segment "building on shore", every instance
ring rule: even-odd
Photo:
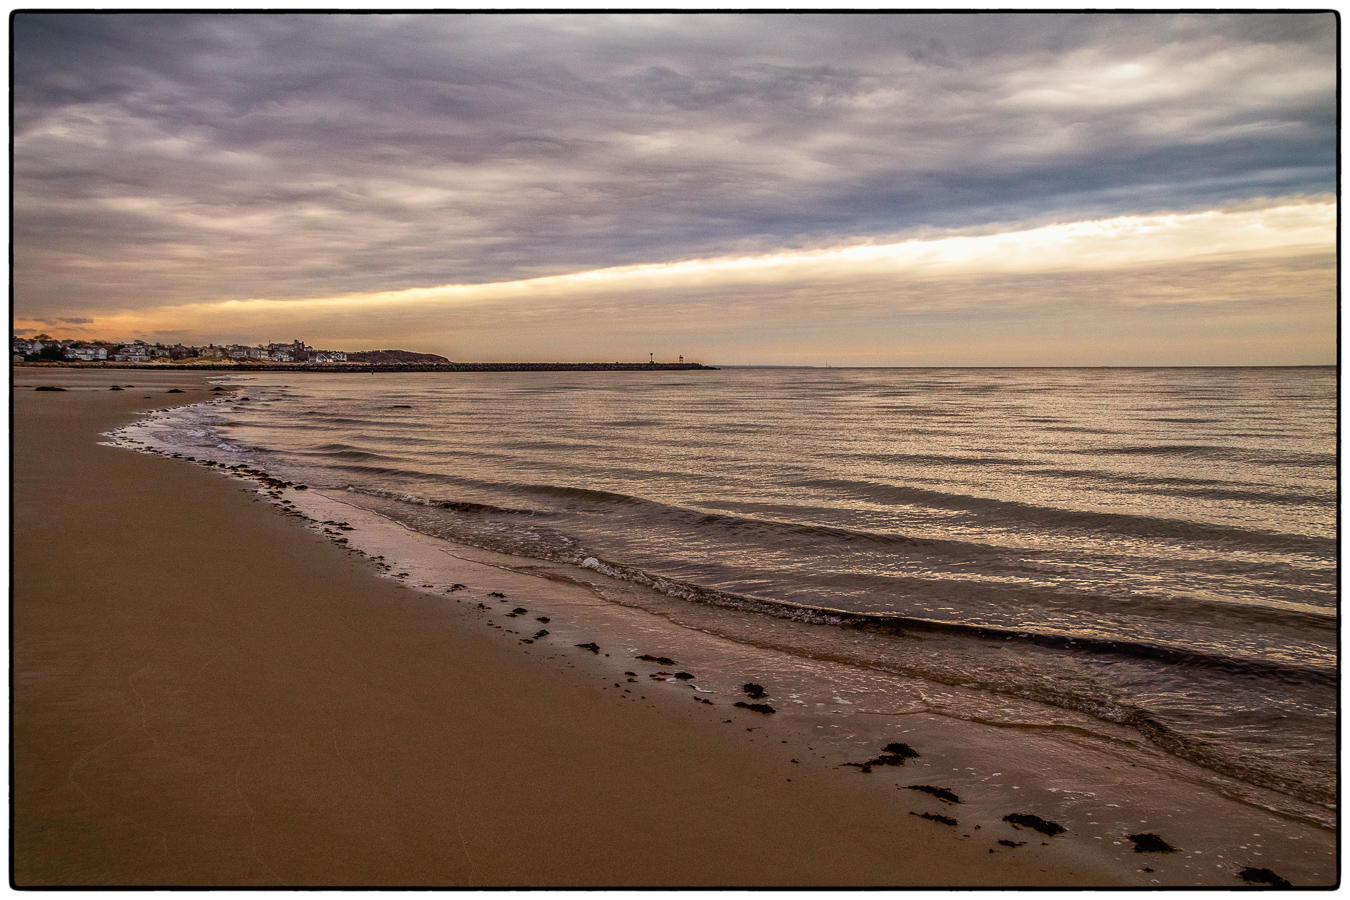
[[[179,343],[168,345],[138,339],[128,342],[55,340],[41,334],[43,340],[12,336],[12,355],[14,363],[33,359],[46,348],[49,353],[43,356],[52,360],[91,361],[107,360],[137,363],[160,359],[176,361],[191,359],[228,359],[252,362],[331,364],[348,362],[348,354],[342,351],[318,350],[298,339],[288,343],[273,343],[248,346],[239,344],[190,346]]]
[[[140,339],[120,346],[112,356],[113,360],[120,361],[143,362],[157,356],[158,345],[152,344]]]
[[[34,339],[28,339],[17,337],[13,337],[12,342],[12,350],[14,361],[20,361],[25,357],[29,355],[38,353],[47,345],[42,341]]]
[[[63,353],[64,358],[68,360],[91,361],[104,360],[108,359],[108,353],[106,348],[100,345],[83,342],[72,342],[65,346]]]

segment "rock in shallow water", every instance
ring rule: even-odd
[[[1135,844],[1134,852],[1175,852],[1176,848],[1172,847],[1158,835],[1153,833],[1139,833],[1128,835],[1129,839]]]
[[[1267,868],[1246,867],[1238,873],[1238,877],[1249,883],[1267,885],[1279,888],[1289,888],[1293,885],[1288,881]]]

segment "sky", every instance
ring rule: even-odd
[[[1328,13],[1267,14],[335,14],[16,14],[13,18],[12,323],[16,334],[189,343],[303,341],[324,349],[417,349],[464,361],[692,360],[716,365],[1323,365],[1336,362],[1337,20]]]

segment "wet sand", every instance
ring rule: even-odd
[[[13,883],[17,886],[1049,886],[1150,884],[1071,840],[1023,830],[1015,853],[997,844],[1011,827],[998,822],[947,824],[942,797],[921,791],[880,790],[856,769],[815,762],[793,744],[759,741],[686,699],[612,686],[583,647],[540,653],[494,631],[471,628],[445,601],[378,576],[371,564],[257,495],[257,484],[223,478],[190,463],[99,445],[99,434],[144,410],[212,397],[203,373],[18,369],[13,394]],[[465,561],[463,598],[483,599],[502,585],[500,570]],[[557,587],[542,579],[514,576],[510,600],[523,606]]]

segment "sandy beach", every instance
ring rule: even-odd
[[[100,434],[143,411],[212,398],[207,373],[20,368],[15,370],[13,398],[13,885],[20,888],[67,886],[1150,886],[1143,862],[1122,867],[1071,836],[1045,837],[998,820],[979,821],[920,792],[897,790],[813,754],[743,710],[733,722],[668,693],[612,681],[596,655],[576,646],[541,649],[477,624],[464,608],[504,589],[521,606],[565,587],[465,559],[455,575],[465,586],[458,605],[405,586],[259,494],[257,483],[225,478],[194,464],[100,445]]]

